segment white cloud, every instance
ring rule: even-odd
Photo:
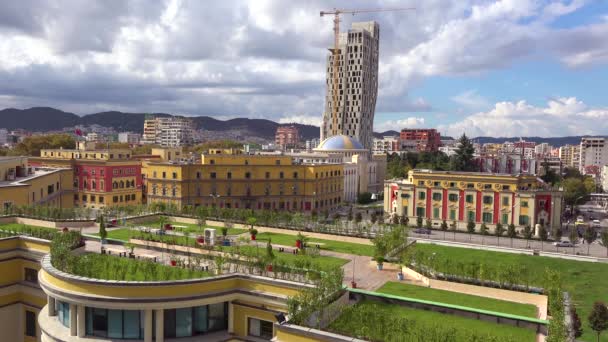
[[[452,97],[450,99],[460,105],[470,108],[475,109],[479,109],[483,107],[488,107],[489,103],[487,99],[477,93],[477,90],[470,90],[463,92]]]
[[[592,108],[573,97],[550,99],[545,107],[533,106],[525,101],[496,103],[492,110],[473,114],[455,123],[438,126],[439,130],[453,136],[457,136],[463,133],[472,136],[511,137],[524,136],[541,136],[539,137],[578,135],[598,135],[605,134],[608,130],[608,107]]]
[[[322,118],[320,117],[300,115],[293,115],[295,116],[291,116],[283,117],[279,119],[279,123],[283,123],[285,124],[292,123],[296,123],[308,125],[320,126],[322,122]]]
[[[409,128],[424,127],[425,119],[421,117],[407,117],[407,118],[395,120],[389,120],[381,123],[374,126],[374,130],[377,132],[382,132],[386,131],[391,130],[399,131],[404,128]]]

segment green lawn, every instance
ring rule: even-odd
[[[576,307],[578,314],[583,324],[583,335],[579,340],[588,341],[596,341],[596,336],[589,326],[587,319],[594,301],[608,302],[608,293],[606,289],[608,284],[608,264],[578,261],[555,258],[498,252],[425,244],[416,244],[416,249],[421,249],[427,252],[435,252],[435,258],[445,258],[449,260],[457,260],[463,262],[482,261],[489,264],[513,264],[525,266],[531,276],[531,285],[542,286],[542,281],[546,269],[552,269],[560,272],[565,290],[569,292]],[[608,332],[601,335],[601,341],[608,341]]]
[[[22,234],[31,236],[47,240],[52,240],[55,235],[61,231],[61,229],[36,226],[14,223],[10,223],[6,224],[0,224],[0,231],[7,232],[4,234],[9,235],[8,232],[13,232],[17,235]]]
[[[516,327],[430,311],[414,309],[395,305],[379,303],[368,301],[363,301],[355,305],[352,309],[348,309],[329,326],[329,330],[342,334],[373,341],[399,342],[404,341],[423,341],[427,342],[450,341],[490,341],[494,340],[505,341],[535,341],[535,334],[533,330]]]
[[[523,304],[472,295],[455,292],[435,289],[396,282],[388,282],[377,291],[377,292],[400,296],[444,303],[480,309],[535,318],[537,309],[534,305],[528,304]]]
[[[323,239],[307,238],[308,244],[313,246],[317,243],[320,243],[320,249],[325,250],[356,255],[373,256],[375,246],[353,243]],[[296,240],[296,235],[273,233],[264,232],[257,235],[257,240],[266,241],[270,238],[272,242],[270,243],[288,246],[295,246]],[[337,236],[338,240],[341,237]]]
[[[216,234],[221,235],[221,227],[216,226],[212,226],[206,225],[201,228],[198,224],[193,224],[177,222],[169,221],[167,223],[174,225],[183,226],[186,228],[174,228],[175,231],[183,232],[187,232],[192,235],[203,234],[205,228],[212,228],[216,229]],[[152,220],[146,222],[137,224],[133,224],[133,226],[144,226],[152,228],[160,228],[160,220]],[[237,228],[229,228],[228,235],[238,235],[247,232],[247,229]]]

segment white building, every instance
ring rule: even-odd
[[[131,145],[135,145],[139,144],[141,139],[141,135],[137,133],[129,132],[122,132],[118,134],[118,142],[123,143],[127,143]]]
[[[377,96],[378,80],[379,32],[379,25],[375,22],[354,22],[346,33],[341,33],[339,37],[339,59],[337,63],[337,73],[335,72],[334,57],[331,53],[327,59],[326,98],[321,129],[321,141],[338,134],[352,137],[361,142],[366,149],[371,150],[373,142],[373,123]],[[333,90],[336,84],[336,91]]]
[[[4,146],[8,144],[9,142],[9,133],[7,129],[1,128],[0,131],[0,146]]]
[[[399,136],[385,136],[381,139],[374,138],[373,149],[374,152],[382,152],[389,153],[396,152],[400,150],[400,141]]]
[[[608,164],[608,147],[607,149],[605,138],[601,137],[591,137],[587,138],[582,138],[580,145],[580,152],[579,171],[584,174],[595,173],[590,170],[597,170],[599,173],[599,169]]]
[[[193,140],[193,127],[191,120],[180,117],[159,117],[152,119],[146,119],[144,123],[144,131],[142,141],[145,144],[156,144],[165,147],[177,147],[192,144]]]
[[[534,153],[538,156],[547,156],[551,155],[551,150],[552,152],[553,147],[547,143],[539,143],[541,144],[537,144],[534,148]]]
[[[601,170],[601,185],[604,192],[607,192],[608,190],[608,165],[604,165]]]

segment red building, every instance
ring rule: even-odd
[[[407,142],[415,142],[417,146],[417,150],[420,152],[433,152],[437,151],[441,144],[441,137],[439,132],[435,129],[402,129],[400,135],[401,145],[408,145]]]
[[[299,143],[299,132],[296,126],[279,126],[276,131],[275,138],[275,144],[283,148],[292,147],[296,147]]]

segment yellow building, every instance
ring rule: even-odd
[[[40,267],[39,261],[50,249],[48,241],[26,237],[12,236],[14,237],[0,238],[0,271],[2,275],[0,279],[0,341],[20,341],[31,342],[40,341],[41,332],[37,324],[37,318],[40,311],[47,303],[46,296],[38,284],[38,271]]]
[[[173,203],[177,205],[208,206],[216,206],[227,208],[270,209],[307,211],[305,212],[332,210],[342,202],[344,173],[342,164],[294,164],[291,157],[282,155],[255,155],[243,154],[236,150],[213,150],[201,156],[201,163],[181,162],[159,162],[151,161],[145,162],[142,172],[146,181],[145,190],[148,203],[155,202]]]
[[[34,205],[44,205],[62,208],[70,208],[74,205],[71,199],[72,191],[72,170],[64,168],[51,168],[47,167],[37,168],[30,166],[27,157],[0,157],[0,202],[4,211],[13,206]]]
[[[498,222],[504,225],[513,224],[521,228],[527,225],[534,227],[537,223],[550,227],[559,227],[561,223],[562,205],[563,195],[561,191],[553,190],[535,176],[531,175],[519,175],[421,170],[410,170],[407,179],[387,180],[385,184],[384,208],[386,213],[399,216],[406,216],[414,223],[418,217],[429,219],[436,228],[445,220],[449,223],[456,222],[459,229],[465,229],[467,222],[484,223],[492,230]]]

